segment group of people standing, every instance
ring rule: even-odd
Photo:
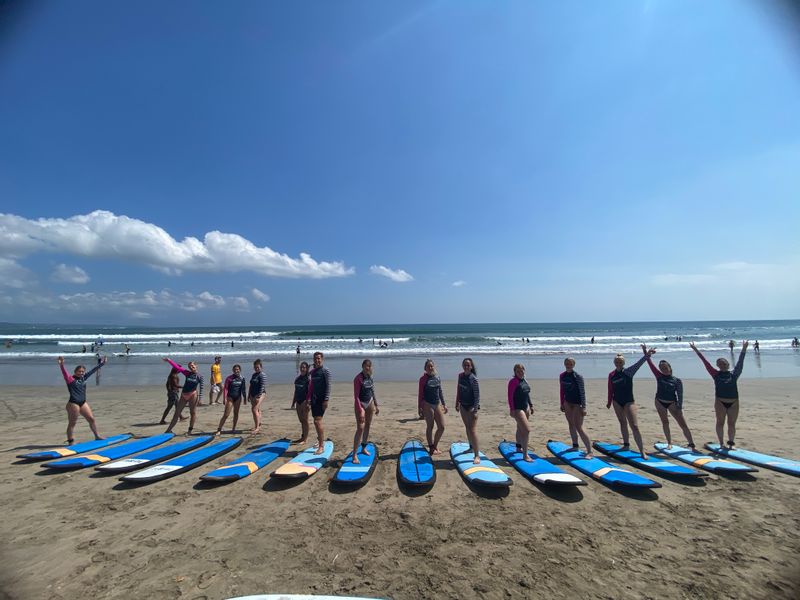
[[[683,383],[673,373],[669,361],[661,360],[657,365],[651,360],[657,349],[641,344],[643,356],[629,368],[622,353],[614,357],[615,369],[608,374],[607,408],[613,408],[620,425],[623,447],[629,447],[631,433],[643,460],[647,458],[638,422],[637,406],[633,395],[633,377],[646,361],[656,379],[655,407],[661,420],[668,447],[672,444],[669,417],[674,418],[693,450],[695,444],[683,412]],[[261,407],[266,398],[267,378],[260,359],[255,360],[249,382],[243,377],[241,365],[233,365],[231,374],[222,382],[221,357],[216,357],[211,369],[212,385],[208,404],[218,403],[221,395],[225,407],[215,434],[220,435],[228,418],[233,414],[233,430],[237,427],[241,403],[250,404],[254,422],[251,433],[259,433],[262,422]],[[315,351],[312,365],[302,361],[295,381],[291,408],[295,408],[302,432],[296,443],[306,443],[310,433],[309,414],[313,420],[317,438],[316,453],[322,453],[325,439],[323,419],[330,400],[332,380],[330,372],[324,365],[324,353]],[[732,372],[727,358],[718,358],[715,369],[693,343],[689,344],[714,380],[715,392],[716,433],[721,446],[734,447],[739,408],[737,383],[742,371],[748,342],[744,340],[738,360]],[[165,356],[164,361],[173,367],[166,381],[168,402],[160,423],[165,424],[168,413],[174,408],[174,413],[166,431],[171,432],[187,406],[190,412],[188,433],[193,431],[205,381],[192,360],[185,368]],[[434,360],[427,359],[419,381],[417,409],[418,417],[425,420],[428,449],[431,455],[442,454],[439,445],[445,429],[445,419],[448,409]],[[579,440],[585,445],[587,458],[592,457],[591,441],[583,426],[587,414],[586,393],[583,377],[575,371],[576,361],[567,357],[564,361],[565,370],[559,375],[560,407],[566,418],[573,447],[579,449]],[[481,406],[480,389],[475,362],[465,357],[457,380],[455,410],[460,414],[476,465],[480,460],[480,447],[477,427]],[[358,449],[366,453],[371,424],[379,409],[373,378],[372,362],[367,358],[353,381],[354,410],[356,427],[353,443],[353,462],[358,462]],[[534,412],[530,384],[525,380],[525,365],[515,364],[507,389],[509,413],[516,423],[516,445],[526,461],[531,459],[527,452],[530,434],[530,419]],[[100,439],[91,409],[86,401],[85,381],[105,364],[104,360],[88,372],[81,364],[69,376],[60,357],[58,361],[69,391],[67,441],[73,443],[73,430],[79,416],[84,416],[96,438]],[[727,443],[722,435],[727,423]]]

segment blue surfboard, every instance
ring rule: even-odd
[[[300,453],[291,460],[280,467],[275,471],[271,473],[271,477],[282,478],[306,478],[312,476],[326,464],[332,454],[334,447],[333,442],[329,440],[324,443],[322,454],[316,454],[316,448],[312,447],[307,449]]]
[[[374,443],[368,442],[367,447],[369,455],[365,454],[360,446],[357,454],[359,461],[358,465],[352,461],[354,453],[350,452],[341,466],[337,471],[332,481],[336,484],[354,486],[361,485],[367,482],[372,475],[378,463],[379,457],[378,449]]]
[[[715,443],[708,443],[704,446],[715,454],[726,457],[771,469],[791,475],[800,476],[800,462],[798,461],[760,453],[739,448],[733,450],[722,447]]]
[[[258,447],[253,451],[230,463],[205,474],[200,477],[201,480],[219,482],[234,481],[245,477],[266,466],[285,453],[290,444],[290,440],[283,438]]]
[[[128,433],[114,436],[99,440],[93,440],[79,443],[64,447],[50,449],[48,450],[19,455],[18,458],[30,460],[39,460],[56,459],[87,452],[106,447],[126,440],[132,437],[132,434]]]
[[[550,440],[546,445],[552,454],[586,475],[611,486],[649,488],[657,488],[662,487],[660,483],[651,480],[635,473],[613,466],[598,458],[587,459],[584,452],[575,449],[561,442]]]
[[[45,463],[41,466],[48,468],[59,469],[78,469],[105,463],[140,452],[169,441],[175,435],[172,433],[166,433],[158,435],[152,436],[113,446],[95,453],[77,457],[72,457]]]
[[[479,452],[480,464],[474,464],[474,453],[467,442],[454,442],[450,448],[451,459],[459,472],[466,481],[473,484],[492,487],[508,487],[514,483],[507,475],[481,452]]]
[[[517,450],[515,443],[503,441],[498,446],[500,452],[507,462],[525,477],[537,483],[548,485],[563,486],[586,485],[585,481],[570,474],[528,450],[528,455],[533,460],[529,462],[524,460],[523,452]]]
[[[201,436],[195,436],[188,439],[152,450],[133,457],[120,459],[114,462],[100,465],[95,467],[95,470],[105,473],[123,473],[151,466],[157,463],[167,460],[204,445],[210,442],[214,436],[206,435]]]
[[[624,449],[621,445],[599,442],[593,442],[594,448],[603,453],[612,457],[626,462],[638,468],[649,471],[662,476],[679,477],[707,477],[707,473],[682,465],[665,460],[659,456],[649,455],[648,460],[643,460],[639,452],[633,451],[629,449]]]
[[[714,473],[725,474],[738,474],[758,471],[753,467],[713,457],[702,452],[679,446],[673,444],[671,449],[667,449],[667,444],[663,443],[657,443],[653,445],[660,452],[672,458]]]
[[[436,480],[436,472],[430,455],[420,440],[413,439],[407,441],[403,446],[401,450],[397,466],[397,474],[401,483],[408,486],[432,486]]]
[[[119,479],[131,483],[147,483],[157,481],[180,474],[206,463],[238,447],[242,442],[242,438],[236,437],[214,443],[160,464],[124,476]]]

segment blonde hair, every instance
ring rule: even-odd
[[[573,367],[576,363],[575,359],[569,356],[564,359],[563,364],[566,366],[568,362],[571,362],[573,365]]]
[[[432,372],[434,376],[437,374],[435,366],[433,359],[426,359],[424,366],[424,370],[428,370],[427,369],[430,364]]]

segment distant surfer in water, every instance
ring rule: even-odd
[[[367,441],[373,416],[379,414],[379,410],[372,377],[372,361],[366,358],[362,363],[362,370],[354,377],[354,407],[356,423],[356,432],[354,436],[352,462],[356,464],[360,463],[358,456],[358,448],[360,443],[362,453],[368,456]]]
[[[573,449],[579,449],[578,441],[579,437],[586,447],[585,458],[593,458],[590,439],[583,428],[584,419],[587,413],[585,389],[583,377],[574,370],[576,362],[573,358],[568,357],[564,359],[565,371],[559,375],[560,399],[560,408],[567,420]]]
[[[73,432],[79,416],[84,416],[92,432],[97,440],[103,439],[98,432],[95,419],[91,408],[86,399],[86,381],[94,372],[99,370],[106,362],[105,357],[92,369],[88,373],[83,365],[76,366],[72,375],[68,374],[64,366],[64,360],[60,355],[57,360],[69,392],[69,396],[66,408],[68,419],[68,423],[66,432],[68,445],[74,443]]]
[[[608,394],[607,409],[613,405],[615,413],[619,421],[624,450],[629,448],[629,425],[643,460],[647,460],[638,423],[637,409],[633,393],[633,377],[646,360],[647,355],[643,356],[632,366],[625,368],[625,357],[621,354],[617,354],[614,359],[615,370],[608,374]]]
[[[479,385],[474,364],[471,358],[465,358],[462,362],[462,372],[458,377],[457,390],[455,408],[461,415],[465,428],[470,447],[474,454],[473,464],[480,464],[479,447],[477,429],[478,413],[480,409],[480,394]]]
[[[188,368],[185,368],[166,357],[162,361],[169,363],[172,367],[185,376],[184,382],[176,408],[171,421],[166,431],[167,433],[171,432],[178,420],[185,406],[188,405],[190,412],[190,421],[188,432],[190,435],[193,430],[196,419],[196,409],[197,403],[202,394],[204,381],[202,375],[198,374],[196,362],[191,361],[187,364]]]
[[[513,366],[514,376],[508,381],[508,401],[511,417],[515,419],[517,426],[515,439],[517,452],[522,452],[525,462],[533,462],[528,453],[528,448],[530,433],[529,419],[534,411],[530,397],[530,386],[525,379],[525,367],[519,363]]]
[[[307,397],[310,404],[310,408],[314,423],[318,439],[316,454],[322,454],[324,451],[324,434],[323,417],[329,403],[331,387],[331,375],[329,370],[323,366],[324,357],[323,353],[318,351],[313,354],[313,361],[314,367],[310,373],[310,380]]]
[[[642,343],[641,347],[651,370],[656,378],[657,386],[655,397],[655,406],[662,423],[663,430],[667,441],[667,448],[672,449],[669,421],[669,414],[673,416],[685,435],[688,442],[688,447],[694,450],[695,446],[692,435],[683,415],[683,385],[681,379],[674,377],[670,363],[665,360],[658,361],[658,369],[651,359],[651,355],[656,352],[656,348],[647,349],[646,345]]]
[[[424,374],[420,377],[418,389],[418,411],[423,415],[426,422],[426,436],[430,455],[442,454],[438,446],[445,429],[445,420],[444,415],[448,412],[441,387],[441,382],[436,371],[434,360],[426,359],[424,366]],[[435,436],[433,431],[434,423],[436,427]]]
[[[309,425],[308,418],[310,410],[308,401],[307,401],[309,382],[309,364],[304,361],[299,364],[299,374],[294,381],[294,393],[292,403],[292,408],[295,408],[298,419],[301,425],[301,437],[293,442],[302,444],[307,441],[309,433]]]
[[[254,426],[250,433],[259,433],[262,422],[262,417],[261,404],[266,397],[267,376],[262,369],[262,363],[261,359],[256,359],[253,363],[253,368],[254,372],[250,379],[249,390],[245,403],[249,402],[251,405],[251,409],[254,421]]]
[[[235,432],[237,424],[241,402],[247,397],[247,384],[245,380],[241,375],[241,365],[235,364],[232,369],[232,374],[225,379],[222,392],[224,405],[224,411],[220,421],[215,435],[220,435],[224,425],[231,412],[233,412],[233,419],[232,430]]]
[[[716,431],[720,447],[725,447],[723,440],[723,433],[727,419],[728,440],[727,445],[729,449],[735,449],[735,443],[736,423],[738,419],[739,409],[738,379],[742,372],[745,355],[749,342],[743,340],[742,347],[737,363],[731,373],[730,364],[725,358],[718,358],[716,362],[718,369],[713,368],[693,342],[689,344],[703,363],[706,369],[714,380],[715,388],[715,399]]]

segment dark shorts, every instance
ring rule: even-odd
[[[576,399],[574,400],[569,398],[565,398],[565,403],[569,403],[568,404],[580,406],[581,403],[580,399]]]
[[[627,405],[628,404],[632,404],[635,402],[633,398],[627,399],[623,401],[621,401],[615,398],[614,402],[623,407]]]
[[[675,403],[675,400],[664,400],[660,398],[655,398],[656,401],[661,404],[664,408],[668,408]]]
[[[311,402],[310,407],[311,405],[311,413],[313,417],[322,417],[325,412],[325,406],[324,402],[314,403],[316,402]]]
[[[174,405],[178,402],[179,398],[179,393],[176,391],[169,391],[167,397],[168,407],[170,407]]]
[[[717,397],[716,399],[722,403],[726,408],[728,408],[732,406],[736,403],[738,402],[738,398],[727,398]]]

